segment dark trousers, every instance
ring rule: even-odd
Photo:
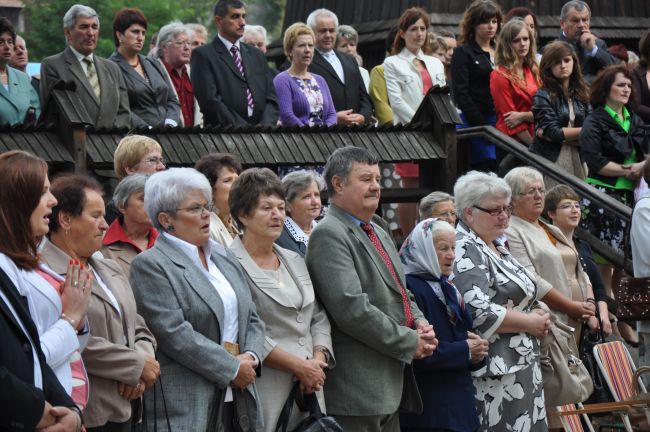
[[[400,432],[399,416],[397,412],[389,415],[367,416],[342,416],[336,415],[335,418],[344,431],[357,432]]]
[[[104,425],[98,427],[90,428],[85,428],[89,432],[132,432],[132,421],[128,420],[127,422],[122,423],[108,422]]]

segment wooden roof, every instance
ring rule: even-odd
[[[53,164],[74,163],[74,159],[70,153],[63,144],[54,130],[40,127],[38,128],[17,126],[15,127],[4,126],[0,128],[0,153],[12,150],[24,150],[38,156],[47,162]]]

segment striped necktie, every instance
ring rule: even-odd
[[[241,57],[239,52],[239,48],[233,44],[230,50],[232,54],[234,62],[241,74],[244,79],[246,79],[243,65]],[[252,110],[254,106],[252,95],[248,86],[247,89],[247,103],[248,107]]]
[[[98,100],[100,99],[101,93],[98,77],[96,71],[93,60],[89,57],[84,57],[83,60],[87,65],[86,72],[87,77],[91,87]]]

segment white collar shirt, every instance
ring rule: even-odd
[[[94,62],[94,53],[88,54],[90,55],[85,56],[77,51],[71,46],[69,46],[70,49],[77,59],[81,66],[85,74],[87,75],[87,66],[86,62],[82,61],[86,58],[90,58],[89,59]]]
[[[333,68],[341,81],[341,82],[345,83],[345,78],[343,68],[340,60],[334,51],[335,50],[331,50],[326,52],[319,50],[318,51]]]

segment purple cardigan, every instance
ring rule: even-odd
[[[310,112],[310,106],[306,97],[289,72],[285,71],[278,74],[273,80],[279,102],[279,118],[282,124],[286,126],[307,126]],[[336,125],[336,114],[328,85],[324,79],[319,75],[312,73],[311,74],[317,82],[323,97],[323,105],[324,123],[328,126]]]

